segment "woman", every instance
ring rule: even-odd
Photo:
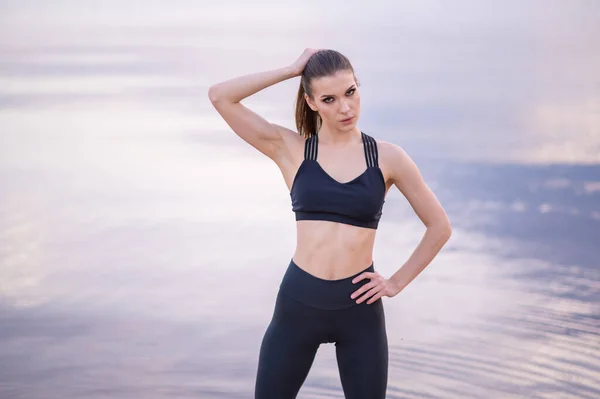
[[[450,223],[440,203],[424,182],[419,170],[409,156],[397,145],[372,138],[357,127],[360,111],[360,94],[354,71],[348,59],[337,51],[306,49],[294,63],[287,67],[239,77],[213,85],[209,90],[209,98],[218,112],[237,135],[275,162],[279,167],[290,192],[297,228],[297,245],[279,288],[272,319],[263,338],[258,363],[255,390],[255,399],[294,399],[306,378],[320,343],[335,343],[337,360],[343,391],[347,399],[380,399],[386,396],[388,364],[388,348],[382,297],[394,297],[403,289],[429,264],[451,235]],[[372,258],[375,235],[387,191],[393,184],[402,192],[426,227],[426,233],[417,248],[401,268],[387,280],[374,269]],[[301,75],[296,107],[297,132],[267,121],[240,103],[245,98],[269,86]]]

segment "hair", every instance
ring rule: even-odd
[[[334,75],[337,71],[351,71],[354,75],[354,70],[348,58],[339,52],[331,49],[318,51],[311,56],[301,74],[301,79],[296,100],[295,119],[298,132],[301,136],[308,138],[315,134],[322,124],[322,120],[318,112],[312,110],[307,103],[304,97],[305,92],[312,100],[313,96],[311,84],[312,80],[317,78]]]

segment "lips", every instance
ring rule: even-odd
[[[353,119],[353,117],[349,117],[351,118],[347,118],[340,121],[342,122],[348,122]]]

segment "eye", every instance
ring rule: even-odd
[[[346,95],[353,95],[355,93],[356,89],[357,88],[352,88],[346,92]],[[327,98],[323,99],[323,102],[327,103],[331,103],[333,99],[332,97],[325,97]]]

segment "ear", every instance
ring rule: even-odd
[[[318,111],[318,108],[314,105],[310,99],[310,98],[305,92],[304,95],[305,100],[311,109],[316,112]]]

